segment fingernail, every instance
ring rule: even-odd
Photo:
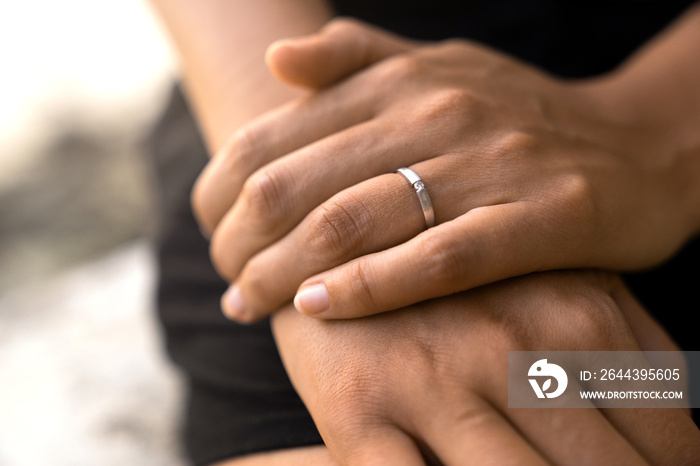
[[[242,318],[245,312],[245,307],[239,287],[234,284],[229,287],[222,297],[222,306],[225,316],[231,319],[238,319]]]
[[[312,315],[320,313],[328,309],[330,305],[330,301],[328,291],[323,283],[317,284],[301,288],[296,295],[294,299],[294,304],[297,310],[308,315]]]

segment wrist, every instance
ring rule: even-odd
[[[677,226],[682,241],[686,241],[700,233],[700,134],[697,130],[700,125],[700,113],[693,104],[681,105],[683,99],[661,90],[642,75],[624,69],[607,75],[580,82],[575,86],[588,104],[586,108],[597,126],[617,140],[623,152],[635,158],[634,162],[642,164],[655,175],[663,192],[658,193],[668,200],[666,207],[672,211],[674,220],[669,226]],[[696,96],[687,96],[690,100]]]

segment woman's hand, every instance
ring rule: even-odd
[[[505,465],[692,464],[700,455],[700,433],[683,409],[509,409],[507,371],[508,351],[558,350],[563,351],[678,350],[661,329],[635,301],[618,279],[607,274],[583,272],[550,272],[513,279],[390,313],[362,319],[334,321],[313,320],[288,308],[273,316],[273,329],[286,369],[335,459],[342,465],[425,465],[424,455],[446,465]],[[569,383],[574,391],[577,381],[571,377]]]
[[[669,149],[668,126],[628,116],[628,110],[642,104],[624,101],[624,77],[592,82],[567,82],[553,78],[501,54],[463,40],[420,46],[354,23],[339,22],[318,36],[274,46],[268,57],[275,72],[293,82],[321,86],[358,71],[333,86],[270,113],[238,132],[202,175],[194,193],[194,206],[205,229],[213,230],[211,256],[220,273],[234,283],[222,302],[229,317],[246,322],[262,317],[297,295],[295,304],[303,313],[328,318],[344,318],[368,315],[534,271],[578,267],[598,267],[626,270],[651,266],[671,256],[691,234],[692,180],[688,168],[690,162]],[[425,230],[424,216],[413,188],[394,170],[410,166],[423,180],[434,206],[437,226]]]

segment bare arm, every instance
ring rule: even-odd
[[[325,0],[151,0],[169,30],[179,53],[186,90],[211,153],[215,153],[236,129],[253,118],[301,94],[301,92],[275,80],[266,67],[264,57],[267,47],[277,39],[307,34],[317,30],[328,21],[332,13]]]
[[[195,51],[188,56],[196,58],[195,63],[188,65],[186,47],[179,45],[183,52],[183,62],[185,66],[188,90],[199,114],[211,148],[218,149],[230,132],[248,119],[294,95],[288,91],[279,91],[282,97],[278,100],[260,95],[261,89],[267,90],[256,77],[268,76],[264,69],[257,75],[244,65],[239,68],[240,74],[233,73],[225,80],[226,73],[217,74],[216,70],[217,66],[234,56],[232,50],[212,58],[210,63],[215,72],[207,72],[207,66],[206,53],[210,53],[205,45],[201,50],[205,50],[205,55],[201,56]],[[281,325],[277,317],[276,337],[282,341],[280,345],[282,351],[294,346],[283,343],[284,337],[296,334],[295,329],[288,325]],[[228,99],[227,94],[234,95],[234,90],[228,88],[234,84],[243,86],[235,91],[239,96],[238,100],[233,98]],[[206,84],[207,80],[198,76],[200,72],[212,79],[211,84]],[[302,367],[314,366],[302,357]],[[279,21],[288,22],[288,15],[282,13]],[[278,36],[299,34],[301,31],[282,33]],[[257,24],[249,16],[245,19],[248,24]],[[256,98],[262,99],[261,105],[255,106]],[[250,97],[253,103],[249,108],[246,103]],[[263,46],[257,56],[262,56]],[[244,115],[240,115],[236,112],[243,110]],[[318,324],[309,320],[305,320],[313,325]],[[249,50],[243,46],[243,54]],[[188,69],[196,70],[196,73],[188,72]],[[251,63],[255,63],[256,58],[252,57]],[[238,76],[239,82],[231,76]],[[213,16],[224,16],[220,13]],[[338,421],[333,417],[330,421]],[[270,39],[277,39],[276,35]],[[259,63],[263,67],[262,59]],[[292,314],[297,318],[302,317]],[[200,60],[206,63],[200,64]]]
[[[376,313],[536,270],[591,267],[625,271],[646,269],[667,260],[700,231],[700,110],[700,53],[700,5],[691,10],[615,72],[594,80],[561,81],[510,58],[464,40],[414,48],[406,54],[395,46],[370,66],[360,62],[355,74],[297,107],[246,128],[262,144],[246,158],[260,163],[234,175],[211,164],[199,181],[198,203],[213,207],[199,211],[203,226],[212,232],[212,257],[221,274],[235,284],[224,301],[231,318],[250,322],[274,310],[297,294],[297,305],[305,312],[328,318],[356,317]],[[354,40],[337,41],[329,32],[318,39],[348,58],[348,70],[371,49],[386,49],[387,34],[358,24]],[[406,187],[406,180],[391,172],[400,166],[415,167],[431,195],[437,226],[427,229],[415,196]],[[239,153],[232,152],[221,156],[236,164]],[[306,253],[310,243],[315,247],[312,261]],[[343,160],[342,170],[330,160]],[[301,82],[298,71],[289,81]],[[275,158],[295,151],[292,157]]]
[[[614,73],[592,83],[591,89],[599,93],[601,103],[607,100],[609,115],[617,115],[621,123],[637,122],[650,128],[662,128],[663,139],[666,144],[666,172],[660,176],[677,176],[670,185],[677,188],[678,208],[687,220],[685,236],[691,238],[700,232],[700,148],[700,86],[700,2],[697,2],[684,16],[634,55]]]
[[[154,6],[170,32],[180,56],[185,87],[210,151],[214,154],[236,129],[257,116],[302,94],[300,90],[281,83],[272,77],[265,64],[264,57],[267,47],[277,39],[311,33],[319,29],[332,15],[324,0],[151,0]],[[221,463],[228,465],[307,465],[324,466],[334,464],[326,448],[321,445],[253,455]]]

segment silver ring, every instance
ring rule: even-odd
[[[419,176],[413,171],[406,167],[397,169],[397,172],[405,177],[411,184],[415,190],[421,205],[423,211],[426,227],[427,228],[432,228],[435,224],[435,218],[433,206],[424,184]]]

